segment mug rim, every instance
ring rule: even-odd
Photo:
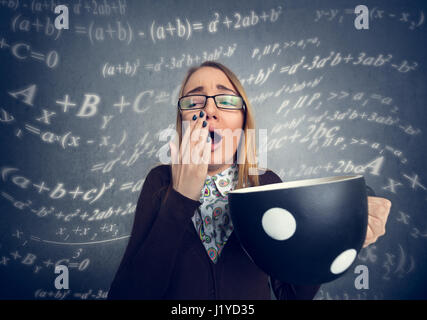
[[[272,191],[282,189],[286,189],[317,186],[318,185],[335,183],[340,182],[357,179],[363,178],[363,175],[351,175],[349,176],[333,176],[318,178],[314,178],[299,180],[290,181],[282,182],[260,186],[248,187],[230,191],[229,194],[242,194],[263,191]]]

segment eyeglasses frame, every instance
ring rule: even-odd
[[[225,110],[239,110],[244,109],[242,110],[246,111],[246,105],[244,100],[243,97],[239,96],[240,95],[224,94],[219,94],[211,96],[200,94],[197,94],[193,95],[186,95],[179,98],[177,104],[178,108],[181,112],[185,111],[196,110],[201,110],[205,108],[207,104],[207,102],[209,98],[213,98],[215,104],[218,109]],[[215,98],[218,96],[234,96],[239,97],[241,98],[243,103],[242,108],[238,109],[226,108],[220,107],[218,106]],[[186,97],[190,97],[191,96],[204,96],[206,97],[205,101],[204,106],[200,108],[188,109],[181,109],[180,104],[180,100]]]

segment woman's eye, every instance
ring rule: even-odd
[[[200,103],[189,103],[188,106],[189,108],[196,107],[200,106],[202,104]]]
[[[222,100],[221,105],[235,105],[231,102],[227,101],[223,101]]]

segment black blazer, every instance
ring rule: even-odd
[[[257,299],[268,300],[272,299],[271,290],[278,300],[298,299],[313,299],[320,286],[300,286],[288,284],[268,276],[253,263],[242,248],[234,232],[230,236],[216,264],[211,262],[191,220],[197,207],[201,205],[201,202],[188,198],[171,188],[168,196],[165,200],[166,189],[171,179],[170,165],[159,165],[151,170],[145,180],[137,205],[133,227],[128,245],[117,272],[109,290],[108,299],[248,299]],[[269,169],[265,174],[259,176],[261,185],[282,182],[279,176]],[[372,195],[373,189],[367,190]]]

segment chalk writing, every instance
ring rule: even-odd
[[[405,10],[400,12],[393,11],[385,8],[375,6],[369,9],[369,13],[370,19],[375,20],[388,20],[400,23],[407,25],[409,30],[414,30],[423,26],[425,22],[425,16],[424,11],[421,10],[417,12],[412,14]],[[347,9],[337,9],[319,10],[315,10],[315,17],[314,21],[317,22],[324,20],[331,22],[338,21],[341,25],[348,15],[350,19],[354,19],[354,8],[349,8]]]
[[[127,0],[93,0],[89,1],[81,0],[68,6],[73,10],[73,14],[77,15],[88,14],[96,16],[126,15],[127,4]],[[1,1],[0,6],[6,8],[16,10],[28,10],[33,13],[50,13],[54,12],[56,6],[64,1],[51,0],[49,1],[36,1],[14,0],[8,0],[6,1]]]
[[[46,193],[49,198],[55,200],[62,199],[67,196],[68,196],[74,200],[78,198],[91,204],[96,201],[101,197],[102,197],[107,190],[111,189],[116,179],[112,178],[108,183],[103,182],[101,187],[92,189],[85,191],[78,186],[76,186],[73,190],[64,188],[64,183],[58,182],[54,186],[50,186],[44,181],[38,182],[34,182],[30,179],[24,176],[16,174],[16,172],[21,171],[17,168],[11,167],[1,167],[0,170],[3,182],[10,182],[22,189],[33,189],[39,194]]]
[[[311,59],[313,60],[305,62],[310,59],[304,55],[297,63],[290,65],[285,65],[278,68],[280,73],[285,73],[289,75],[292,75],[303,69],[308,71],[322,69],[326,67],[335,67],[343,63],[355,66],[371,67],[378,68],[388,66],[400,73],[405,73],[413,71],[418,68],[419,62],[403,60],[395,63],[391,60],[393,56],[392,54],[387,54],[369,55],[365,52],[361,52],[357,55],[340,53],[340,52],[331,51],[329,55],[322,57],[317,55]]]
[[[19,61],[31,59],[38,62],[44,63],[48,68],[52,69],[56,68],[59,64],[59,54],[56,50],[52,50],[46,53],[40,52],[33,49],[31,45],[22,42],[14,43],[8,43],[5,38],[1,38],[0,43],[0,50],[5,50],[9,49],[13,57]]]
[[[0,273],[6,271],[16,285],[14,295],[32,299],[106,299],[111,278],[128,243],[140,193],[148,173],[164,152],[176,126],[177,104],[181,83],[188,69],[207,60],[219,61],[235,72],[246,91],[258,129],[266,130],[266,138],[257,147],[268,152],[268,167],[286,181],[340,175],[361,174],[379,197],[388,198],[392,204],[385,235],[359,253],[358,260],[370,270],[369,290],[357,290],[354,286],[355,275],[351,271],[338,281],[322,285],[316,299],[363,299],[404,298],[409,290],[398,290],[396,282],[415,289],[413,279],[425,280],[425,247],[427,232],[424,207],[427,200],[425,118],[426,89],[424,72],[427,54],[423,45],[426,35],[424,6],[407,4],[399,0],[396,5],[383,1],[369,8],[370,33],[354,29],[355,10],[333,0],[328,6],[296,2],[285,6],[248,0],[244,7],[221,0],[202,10],[166,0],[160,4],[143,1],[109,0],[84,0],[59,2],[55,0],[0,0],[2,31],[0,37],[0,64],[5,77],[1,85],[0,120],[2,161],[0,167],[3,238],[0,244]],[[70,290],[55,291],[52,284],[54,266],[60,264],[70,267]],[[60,4],[66,4],[70,13],[70,30],[57,30],[54,26],[54,7]],[[18,287],[20,276],[37,279],[37,284]],[[0,286],[0,296],[10,294]]]
[[[298,48],[305,49],[309,45],[316,47],[320,47],[320,40],[316,37],[311,38],[289,41],[285,41],[282,43],[277,42],[275,43],[266,45],[262,48],[255,47],[251,51],[251,58],[254,59],[261,60],[261,58],[266,57],[272,56],[276,57],[281,55],[281,53],[288,49],[293,48]]]

